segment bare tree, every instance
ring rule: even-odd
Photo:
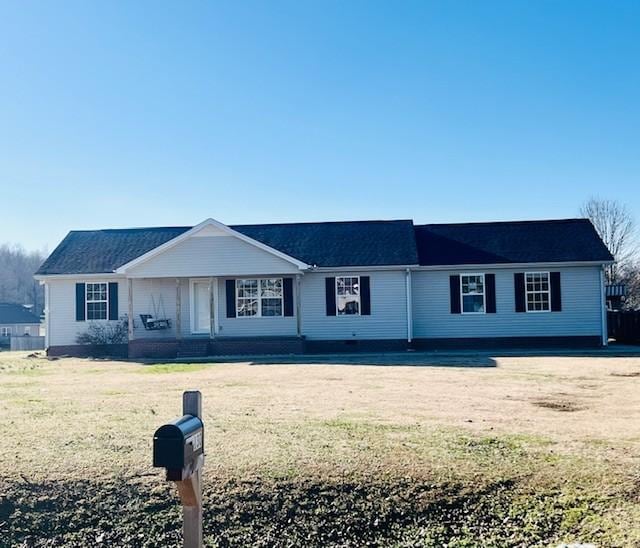
[[[607,283],[616,283],[620,281],[623,272],[635,258],[637,251],[637,244],[635,238],[636,223],[633,216],[626,206],[615,200],[604,200],[597,198],[591,198],[580,207],[580,215],[591,220],[596,230],[615,259],[616,263],[606,268]]]
[[[37,315],[41,314],[44,306],[44,296],[42,287],[32,277],[44,260],[45,254],[41,252],[27,252],[21,246],[0,245],[0,301],[33,306],[33,312]]]

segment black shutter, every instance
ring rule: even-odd
[[[335,277],[329,277],[325,278],[326,300],[326,316],[336,316],[336,286]]]
[[[293,316],[294,305],[293,298],[293,278],[283,278],[283,288],[284,310],[284,316]]]
[[[550,272],[550,286],[551,308],[552,311],[562,311],[561,292],[561,272]]]
[[[450,298],[451,314],[460,314],[461,312],[460,282],[460,275],[450,275]]]
[[[525,295],[525,288],[524,273],[514,273],[514,286],[515,308],[515,312],[526,312]]]
[[[85,321],[85,304],[86,294],[85,283],[76,283],[76,321]]]
[[[496,313],[496,293],[495,278],[495,274],[485,274],[485,280],[486,302],[486,313]]]
[[[236,318],[236,281],[233,279],[226,279],[226,318]]]
[[[370,292],[370,276],[360,276],[360,288],[361,310],[361,315],[371,315]]]
[[[110,282],[108,285],[108,320],[118,320],[118,282]]]

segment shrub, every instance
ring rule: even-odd
[[[97,345],[120,344],[126,343],[128,339],[128,328],[126,320],[121,320],[116,323],[91,323],[86,332],[82,333],[77,336],[76,342],[80,344],[97,346]]]

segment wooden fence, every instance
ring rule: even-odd
[[[614,338],[617,342],[628,343],[640,343],[640,311],[610,311],[607,313],[608,327],[608,334],[610,338]]]
[[[45,346],[45,337],[41,336],[12,336],[10,340],[10,350],[13,351],[40,350],[44,350]]]

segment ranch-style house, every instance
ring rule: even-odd
[[[162,358],[241,354],[269,354],[475,347],[576,346],[606,346],[607,334],[603,267],[614,260],[587,219],[416,225],[410,220],[301,223],[228,226],[209,218],[196,226],[72,231],[62,241],[35,275],[45,287],[46,348],[50,355],[85,355],[98,351],[130,358]],[[78,337],[92,326],[121,326],[121,341],[99,348],[78,343]]]

